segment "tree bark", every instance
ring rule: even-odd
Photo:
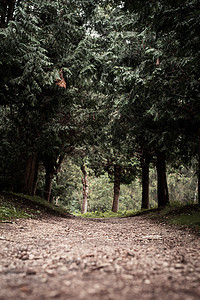
[[[61,154],[58,159],[58,162],[52,162],[48,160],[44,161],[43,162],[46,171],[45,180],[45,184],[44,197],[46,201],[51,202],[52,202],[52,195],[51,191],[52,187],[52,182],[54,175],[58,174],[59,170],[60,171],[63,159],[64,159],[64,154]]]
[[[1,28],[5,27],[6,23],[6,16],[7,2],[6,0],[3,0],[1,6],[1,19],[0,26]]]
[[[87,173],[84,163],[81,167],[81,168],[83,175],[82,181],[83,187],[83,199],[81,213],[84,214],[82,213],[87,213],[88,201],[88,196],[89,186],[87,177]]]
[[[199,127],[198,142],[198,203],[200,207],[200,129]]]
[[[45,188],[44,195],[45,200],[51,203],[52,201],[51,192],[52,186],[52,182],[54,175],[54,170],[50,169],[52,168],[48,169],[46,168],[45,184]]]
[[[141,160],[142,170],[142,204],[141,208],[144,209],[149,209],[149,162],[150,164],[149,159],[148,157],[144,155]]]
[[[26,165],[25,177],[24,184],[22,190],[23,193],[25,194],[34,195],[36,188],[38,173],[38,169],[39,167],[37,155],[38,154],[34,153],[28,157]]]
[[[164,207],[169,204],[169,198],[167,182],[166,173],[166,167],[165,156],[165,152],[158,152],[157,155],[157,160],[156,164],[157,172],[157,191],[158,203],[158,207]]]
[[[2,0],[1,8],[1,12],[0,25],[1,28],[7,26],[9,21],[13,20],[14,15],[14,11],[15,5],[16,0]]]
[[[118,211],[119,203],[120,187],[121,172],[122,168],[120,166],[116,165],[114,167],[114,195],[113,199],[112,210],[113,212],[117,212]]]
[[[33,196],[37,195],[36,194],[37,185],[38,181],[39,167],[39,162],[38,158],[36,158],[35,169],[33,183]]]
[[[13,18],[15,3],[17,1],[13,0],[10,0],[9,3],[8,11],[7,20],[7,25],[9,21],[13,20]]]

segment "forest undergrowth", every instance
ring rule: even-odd
[[[143,215],[147,218],[166,224],[180,226],[180,228],[191,228],[196,231],[200,231],[200,208],[198,204],[188,204],[184,205],[179,203],[175,203],[171,205],[164,208],[157,208],[146,210],[136,210],[118,211],[116,214],[111,211],[101,212],[97,211],[93,212],[89,212],[84,214],[77,213],[71,214],[65,209],[61,207],[56,207],[52,203],[52,205],[42,199],[38,197],[34,197],[18,195],[10,193],[0,193],[0,222],[14,222],[16,219],[25,218],[33,219],[44,218],[47,216],[70,217],[95,218],[125,218]]]

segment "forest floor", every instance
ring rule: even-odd
[[[167,300],[189,300],[200,299],[200,236],[187,229],[182,229],[152,220],[145,216],[139,216],[126,218],[94,219],[86,219],[69,216],[65,218],[48,214],[38,219],[19,219],[9,223],[0,223],[0,300],[17,299],[29,299],[33,300],[50,299],[68,299],[77,300],[81,299],[106,300],[141,300],[149,299],[154,300],[158,299]]]

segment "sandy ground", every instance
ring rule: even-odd
[[[0,300],[16,299],[29,299],[33,300],[48,299],[92,299],[96,300],[101,299],[129,300],[146,299],[173,300],[177,299],[186,300],[200,299],[200,237],[190,232],[172,228],[164,224],[156,223],[144,217],[139,217],[119,219],[100,219],[62,218],[53,216],[48,218],[37,220],[18,220],[13,223],[0,223]]]

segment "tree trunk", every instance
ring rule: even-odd
[[[25,176],[24,185],[22,189],[22,192],[25,194],[34,195],[36,188],[38,173],[38,169],[39,167],[37,155],[38,154],[34,153],[33,154],[29,156],[27,161],[26,166]]]
[[[51,193],[52,183],[53,178],[54,174],[54,170],[50,169],[52,168],[48,169],[46,168],[45,184],[45,188],[44,195],[45,200],[51,203],[52,201]]]
[[[60,171],[63,159],[64,159],[64,154],[61,154],[58,158],[58,162],[53,162],[55,163],[50,162],[50,160],[43,161],[44,166],[46,170],[45,180],[45,184],[44,197],[46,201],[51,202],[52,202],[53,199],[52,198],[51,187],[52,189],[52,182],[54,175],[58,174],[59,170]]]
[[[6,16],[7,2],[6,0],[3,0],[1,6],[1,20],[0,25],[1,29],[3,27],[5,27],[6,21]]]
[[[199,127],[199,132],[198,141],[199,145],[198,150],[198,203],[200,207],[200,129]]]
[[[113,212],[117,212],[118,211],[119,203],[120,187],[121,171],[122,168],[119,166],[115,165],[114,168],[114,195],[113,199],[112,210]]]
[[[157,160],[156,164],[157,172],[157,191],[158,203],[158,207],[164,207],[169,204],[169,198],[167,182],[166,173],[166,167],[165,156],[165,152],[158,152],[157,155]]]
[[[145,156],[143,156],[141,160],[142,170],[142,204],[141,208],[144,209],[149,209],[149,162],[149,158]]]
[[[10,0],[8,10],[7,23],[12,20],[13,20],[13,17],[15,5],[15,0]]]
[[[7,26],[9,21],[13,20],[15,4],[16,0],[2,0],[1,9],[1,10],[0,27],[4,27]]]
[[[33,196],[37,195],[36,194],[37,185],[38,181],[39,167],[39,162],[38,158],[36,159],[35,170],[33,182]]]
[[[83,175],[82,181],[83,187],[83,199],[81,213],[84,214],[82,213],[87,213],[88,199],[89,183],[88,185],[87,172],[84,164],[83,166],[82,164],[81,168]]]

